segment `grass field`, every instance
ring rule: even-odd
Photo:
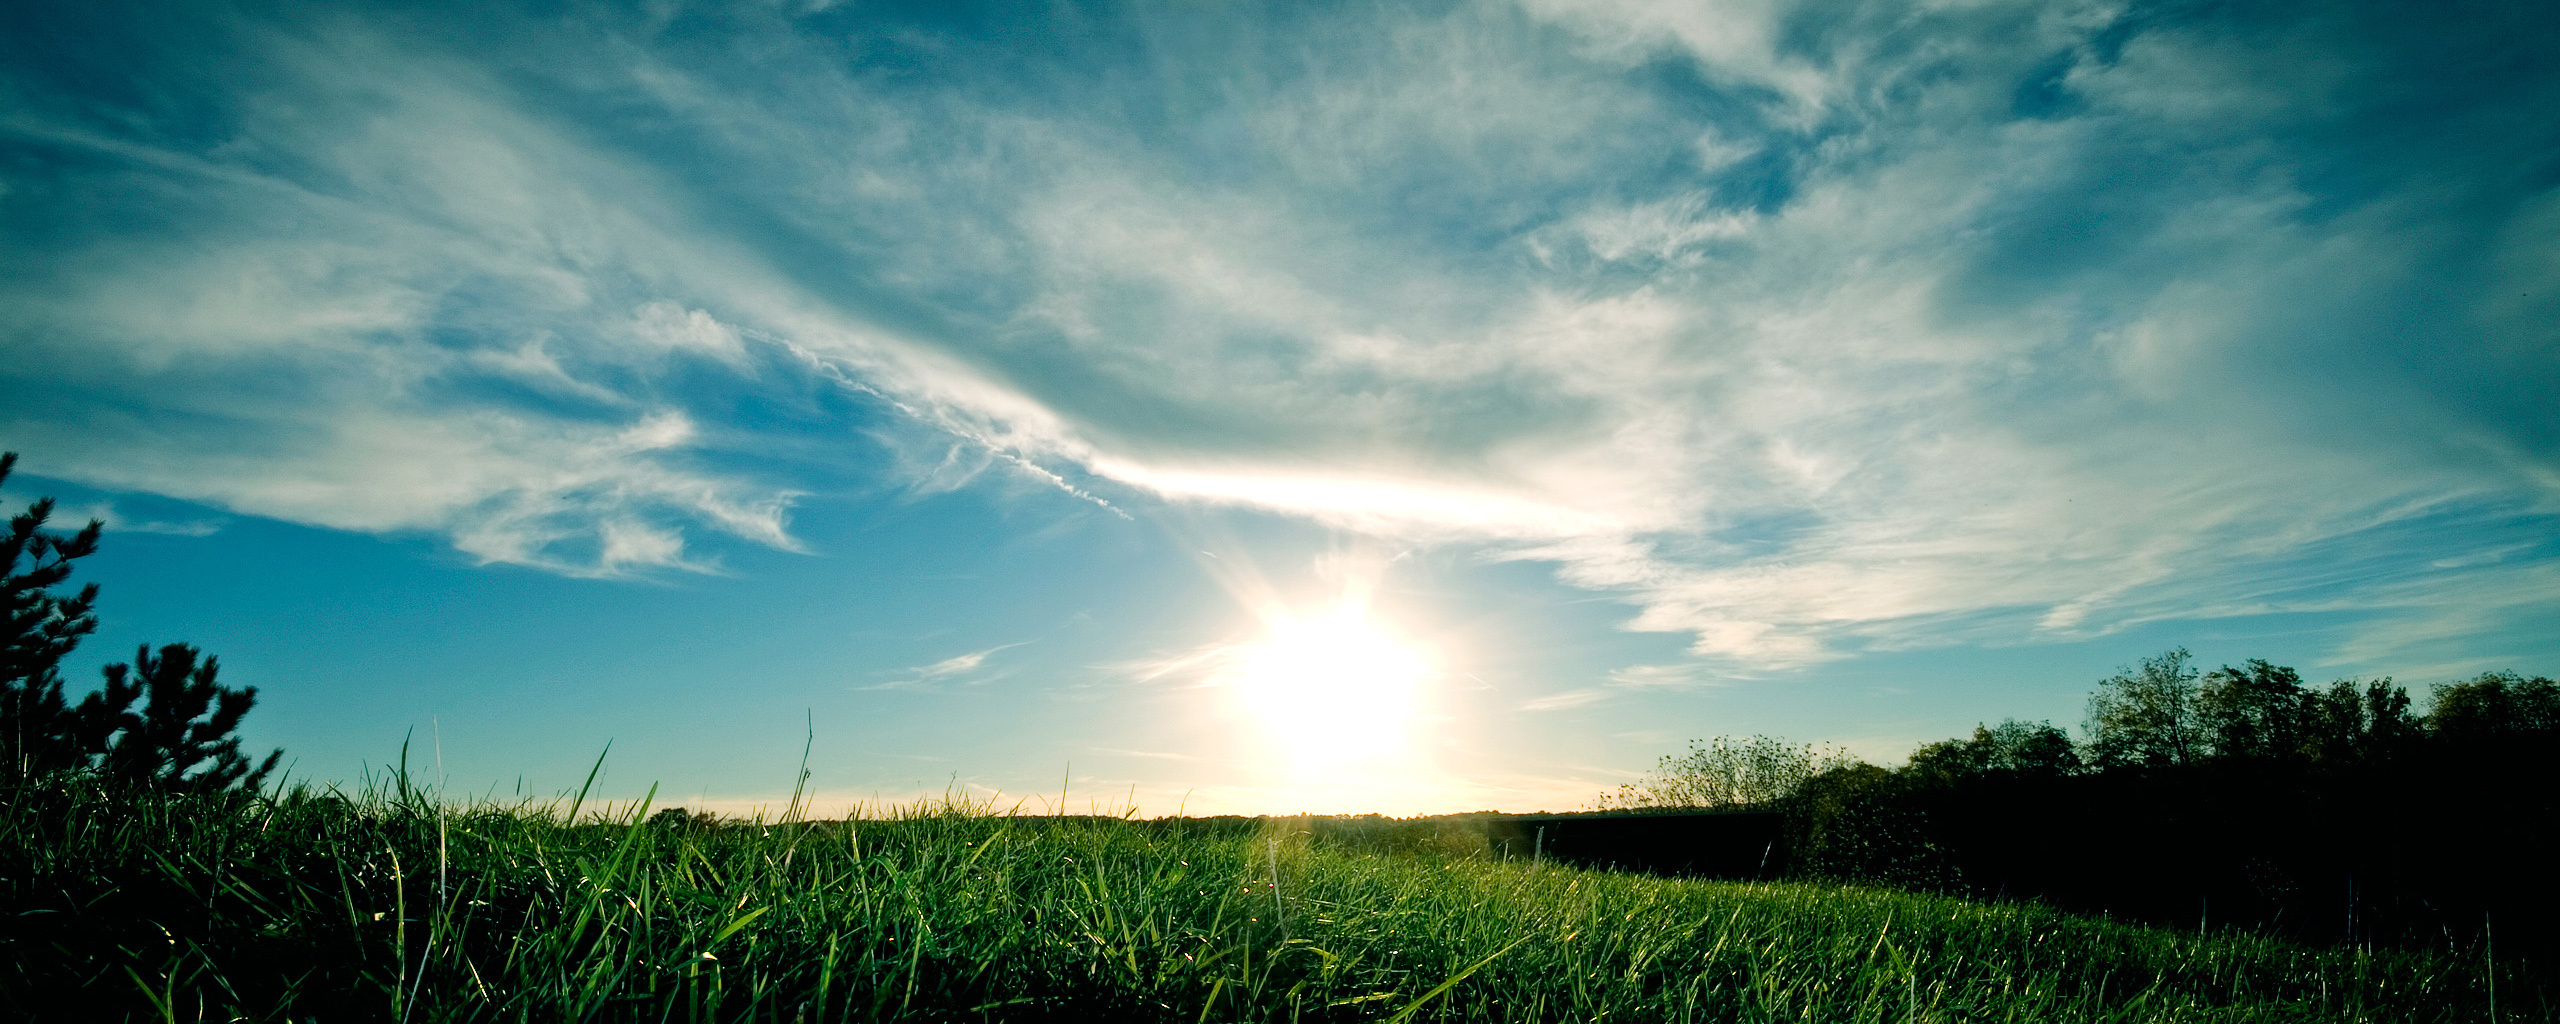
[[[1276,818],[1242,825],[1012,817],[960,802],[919,805],[871,821],[707,826],[649,823],[645,805],[443,805],[396,782],[352,799],[303,795],[275,802],[120,800],[74,785],[11,794],[0,866],[9,951],[0,998],[31,1019],[379,1020],[1878,1021],[2467,1021],[2548,1019],[2551,1009],[2495,957],[2296,947],[2246,936],[2165,932],[2044,911],[1843,886],[1670,880],[1431,852],[1383,853]]]

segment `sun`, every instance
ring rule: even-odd
[[[1398,760],[1410,754],[1412,727],[1432,668],[1428,658],[1417,648],[1396,639],[1358,608],[1348,605],[1321,617],[1272,616],[1268,638],[1240,648],[1233,680],[1243,705],[1288,751],[1300,771],[1352,767],[1361,763]]]

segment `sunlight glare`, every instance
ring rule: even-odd
[[[1243,648],[1235,680],[1245,707],[1283,744],[1301,771],[1348,766],[1352,763],[1400,760],[1409,752],[1410,732],[1431,665],[1419,651],[1392,638],[1355,606],[1348,604],[1334,613],[1310,619],[1274,615],[1268,640]]]

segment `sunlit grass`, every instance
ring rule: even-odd
[[[917,805],[856,823],[651,824],[642,805],[442,805],[395,783],[349,800],[300,796],[272,804],[113,800],[80,786],[15,793],[5,817],[5,911],[14,922],[1,1002],[23,1007],[82,1006],[82,1017],[195,1020],[873,1020],[2386,1021],[2491,1020],[2485,959],[2306,948],[2243,936],[2171,933],[2042,911],[1833,885],[1712,883],[1591,872],[1429,851],[1391,854],[1345,830],[1315,836],[1293,819],[1230,823],[1018,818],[960,800]],[[2547,1010],[2506,979],[2501,1019],[2542,1019]]]

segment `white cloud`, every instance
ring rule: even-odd
[[[1609,695],[1606,691],[1597,689],[1578,689],[1529,700],[1521,703],[1520,708],[1527,711],[1544,711],[1565,710],[1604,701]]]
[[[1485,320],[1450,328],[1463,363],[1365,362],[1415,390],[1366,392],[1361,422],[1400,425],[1397,410],[1442,404],[1451,379],[1488,379],[1583,403],[1582,413],[1480,451],[1403,452],[1441,472],[1302,469],[1269,459],[1193,454],[1187,467],[1100,455],[1093,469],[1172,497],[1251,503],[1380,534],[1507,543],[1509,556],[1554,559],[1569,582],[1624,591],[1643,607],[1634,627],[1693,633],[1698,654],[1776,666],[1842,655],[1841,643],[1892,643],[1900,628],[1944,630],[1955,617],[2008,615],[2016,633],[2075,636],[2139,620],[2151,608],[2207,601],[2232,567],[2372,527],[2378,509],[2514,485],[2477,465],[2430,464],[2411,448],[2338,448],[2284,420],[2312,396],[2253,380],[2245,402],[2215,401],[2236,339],[2259,337],[2302,282],[2376,278],[2347,264],[2386,240],[2347,233],[2389,225],[2340,223],[2328,237],[2306,236],[2293,221],[2302,200],[2279,181],[2262,192],[2173,198],[2142,244],[2180,253],[2183,265],[2149,282],[2055,281],[2008,310],[1973,313],[1947,301],[1978,273],[1976,237],[2018,197],[2070,187],[2086,152],[2137,117],[2179,123],[2212,113],[2139,98],[2138,77],[2174,75],[2166,37],[2109,70],[2107,113],[2081,124],[1914,123],[1856,160],[1814,170],[1789,206],[1767,219],[1712,213],[1696,192],[1601,210],[1575,223],[1596,257],[1684,264],[1630,287],[1551,295],[1541,306],[1488,295]],[[1831,92],[1743,49],[1768,35],[1746,23],[1726,36],[1657,24],[1739,74],[1798,83],[1791,94],[1808,103]],[[1340,291],[1298,301],[1288,285],[1244,306],[1264,328],[1323,337],[1327,325],[1361,316]],[[1691,247],[1708,239],[1737,246],[1712,272],[1689,273]],[[1253,366],[1219,360],[1227,395],[1250,401]],[[1798,515],[1781,537],[1730,537],[1779,512]],[[1205,282],[1253,280],[1230,262]],[[1381,345],[1436,350],[1427,334]],[[2213,64],[2229,57],[2209,47],[2182,57]],[[2094,374],[2082,351],[2110,354]]]
[[[101,500],[69,505],[57,504],[48,519],[47,530],[59,533],[77,532],[93,521],[100,523],[107,534],[126,532],[193,537],[205,537],[217,534],[225,523],[218,520],[202,519],[175,521],[136,519],[121,512],[113,502]],[[32,504],[36,497],[0,491],[0,514],[14,516]]]
[[[721,322],[702,309],[687,309],[673,302],[658,300],[641,305],[633,318],[632,334],[647,343],[673,351],[699,351],[733,364],[743,363],[746,358],[745,342],[735,327]]]
[[[173,412],[222,424],[215,432],[110,414],[96,423],[20,422],[13,428],[61,456],[72,477],[103,486],[159,492],[296,522],[367,531],[434,530],[481,561],[525,564],[577,575],[612,575],[657,567],[711,572],[717,561],[687,552],[685,523],[794,551],[785,516],[793,492],[680,466],[701,440],[693,417],[627,382],[657,372],[656,353],[690,352],[742,367],[745,345],[735,329],[700,310],[657,298],[618,307],[637,312],[616,325],[614,289],[684,278],[689,261],[728,255],[661,232],[677,222],[649,205],[649,187],[499,100],[475,70],[423,57],[360,32],[313,40],[264,37],[302,92],[246,104],[243,152],[341,184],[328,195],[242,162],[159,150],[23,120],[12,127],[129,158],[234,208],[241,215],[186,235],[89,238],[67,258],[58,284],[30,281],[8,296],[24,337],[79,376]],[[610,410],[599,420],[478,399],[474,374]]]
[[[1525,0],[1522,6],[1535,15],[1568,24],[1585,33],[1599,51],[1637,60],[1658,48],[1675,47],[1694,55],[1710,73],[1733,83],[1763,87],[1779,93],[1806,117],[1818,113],[1840,86],[1806,61],[1780,52],[1779,37],[1789,5],[1771,0],[1753,0],[1712,4],[1666,4],[1632,0]]]
[[[1713,681],[1704,678],[1700,666],[1693,664],[1654,664],[1625,666],[1611,671],[1608,676],[1608,682],[1611,687],[1626,689],[1684,689],[1716,685]]]
[[[1710,211],[1704,197],[1694,193],[1623,208],[1587,213],[1574,223],[1593,255],[1605,261],[1621,261],[1638,254],[1666,262],[1696,262],[1700,257],[1692,250],[1701,243],[1743,237],[1750,229],[1754,218],[1746,214]]]
[[[103,524],[106,531],[148,533],[192,537],[207,537],[219,532],[223,524],[219,521],[202,519],[181,521],[139,520],[124,515],[109,502],[96,502],[69,510],[67,515],[57,512],[60,522],[67,526],[95,520]],[[19,503],[0,499],[0,507],[16,507]]]
[[[859,690],[927,689],[951,683],[974,684],[987,682],[1002,676],[1002,672],[988,670],[987,661],[993,654],[1029,643],[1024,641],[989,648],[957,655],[934,662],[889,673],[893,677],[883,682],[854,687]]]
[[[528,30],[518,51],[453,57],[352,26],[266,37],[279,79],[238,97],[238,140],[201,153],[29,112],[6,129],[118,165],[98,187],[188,217],[188,230],[83,235],[48,276],[2,287],[17,343],[121,402],[221,424],[217,435],[145,415],[7,425],[78,455],[90,481],[351,530],[438,530],[475,557],[576,573],[717,569],[696,530],[788,549],[791,491],[720,460],[750,430],[686,402],[682,373],[815,375],[874,396],[913,425],[892,441],[919,488],[963,486],[990,468],[1115,507],[1124,495],[1272,510],[1356,532],[1554,563],[1563,581],[1624,596],[1635,629],[1690,633],[1697,656],[1761,669],[1955,637],[2083,637],[2187,609],[2311,601],[2249,571],[2434,506],[2560,494],[2551,459],[2416,392],[2363,417],[2332,412],[2358,385],[2385,386],[2386,304],[2336,309],[2410,291],[2448,232],[2422,195],[2315,210],[2317,169],[2277,151],[2286,117],[2332,110],[2360,73],[2333,57],[2275,65],[2208,31],[2143,29],[2107,58],[2094,41],[2111,4],[1854,5],[1830,17],[1778,2],[1701,6],[1538,0],[1418,15],[1317,17],[1305,45],[1174,53],[1159,79],[1077,76],[1030,100],[1000,88],[900,89],[849,71],[829,48],[769,34],[756,79],[679,46]],[[2554,204],[2480,229],[2502,297],[2483,323],[2535,324]],[[682,127],[690,158],[612,142],[511,75]],[[2046,116],[2011,111],[2031,73],[2077,99]],[[1696,84],[1635,73],[1669,54],[1695,63]]]

